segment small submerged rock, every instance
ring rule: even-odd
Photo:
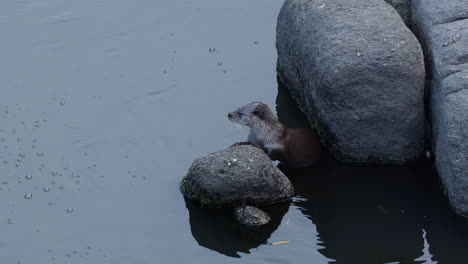
[[[267,224],[270,220],[270,218],[267,213],[256,207],[250,206],[239,206],[234,209],[234,213],[236,221],[240,224],[250,227],[258,227]]]
[[[293,196],[293,188],[288,178],[274,165],[269,157],[261,150],[252,146],[235,146],[230,148],[209,154],[194,161],[188,173],[181,182],[181,191],[185,197],[191,200],[199,202],[201,205],[211,207],[225,207],[243,203],[259,205],[263,205],[283,201],[289,199]]]

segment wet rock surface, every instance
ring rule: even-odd
[[[424,48],[432,82],[430,101],[432,128],[432,145],[437,170],[447,191],[450,202],[453,208],[460,214],[468,216],[468,165],[468,23],[468,2],[464,0],[449,0],[445,1],[427,0],[412,0],[412,20],[413,26]]]
[[[382,1],[349,0],[351,1],[286,0],[278,16],[277,33],[278,68],[282,79],[286,84],[313,126],[317,129],[325,144],[336,158],[346,161],[407,162],[421,157],[424,147],[424,118],[423,95],[425,72],[423,55],[420,44],[414,35],[403,22],[394,8]]]
[[[270,220],[270,218],[267,213],[256,207],[250,206],[239,206],[234,209],[234,213],[237,224],[238,223],[245,226],[250,227],[258,227],[267,224]]]
[[[289,199],[293,196],[293,188],[287,177],[277,168],[274,165],[268,156],[261,150],[252,146],[235,146],[227,149],[212,153],[206,156],[196,159],[193,163],[188,173],[181,182],[181,190],[185,197],[191,200],[199,202],[202,205],[212,207],[222,207],[245,203],[259,205],[269,204]]]
[[[385,2],[386,2],[392,6],[398,12],[405,23],[405,24],[410,25],[411,21],[410,18],[411,14],[410,5],[411,4],[410,0],[385,0]]]

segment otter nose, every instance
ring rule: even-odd
[[[231,119],[232,118],[232,114],[230,113],[228,113],[228,119]]]

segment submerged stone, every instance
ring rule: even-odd
[[[256,227],[261,226],[267,224],[270,220],[270,218],[267,213],[256,207],[250,206],[239,206],[234,209],[234,213],[236,221],[237,222],[242,225],[244,225],[250,227]]]

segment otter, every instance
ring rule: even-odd
[[[322,159],[323,147],[319,137],[312,128],[301,128],[295,129],[285,127],[267,105],[261,102],[252,102],[228,114],[228,119],[233,122],[248,126],[250,130],[247,141],[234,144],[235,145],[252,145],[264,150],[272,160],[277,160],[292,168],[305,167],[317,163]]]

